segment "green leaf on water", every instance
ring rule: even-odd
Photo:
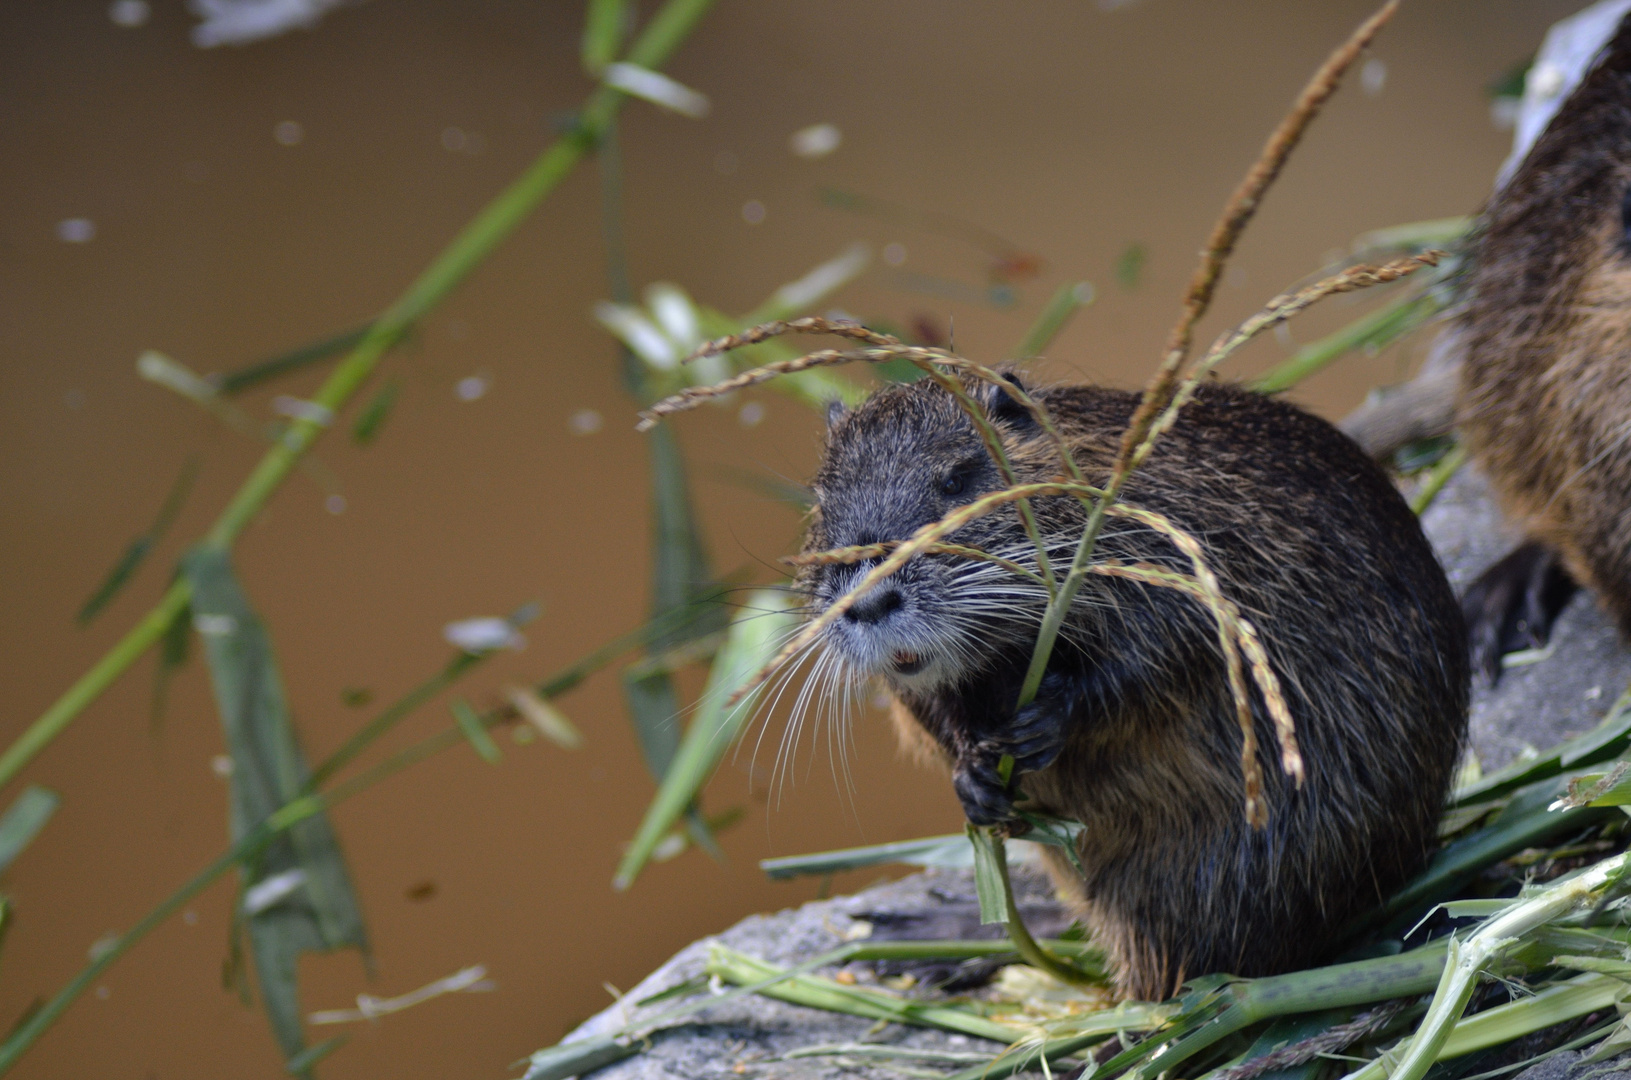
[[[60,806],[60,796],[52,790],[33,784],[22,792],[0,818],[0,872],[6,870],[16,858],[37,836]]]
[[[0,949],[3,949],[4,943],[11,929],[14,919],[14,907],[9,897],[0,896]]]
[[[1121,288],[1131,291],[1139,285],[1144,267],[1147,260],[1147,250],[1143,244],[1134,242],[1127,245],[1117,259],[1114,268],[1114,275]]]
[[[1088,281],[1065,282],[1055,292],[1031,326],[1013,354],[1017,359],[1028,359],[1042,355],[1079,309],[1094,300],[1093,285]]]
[[[296,348],[273,357],[221,375],[210,377],[221,395],[231,395],[242,392],[266,380],[300,369],[351,349],[365,337],[371,326],[361,326]]]
[[[481,719],[463,698],[456,698],[451,703],[451,711],[461,731],[480,757],[490,764],[497,764],[501,761],[502,755],[498,747],[487,732]]]
[[[393,410],[401,388],[400,382],[394,379],[388,381],[380,388],[359,413],[352,427],[352,438],[355,445],[368,446],[375,438]]]
[[[192,616],[190,604],[180,609],[159,640],[152,692],[150,698],[149,721],[150,730],[156,732],[161,725],[170,682],[174,675],[185,663],[189,657]]]
[[[144,533],[132,540],[97,588],[81,607],[76,617],[81,625],[87,624],[120,592],[168,530],[184,504],[198,473],[199,459],[195,457],[187,461],[171,487],[153,522]]]
[[[671,677],[666,673],[659,673],[645,678],[623,680],[623,691],[644,760],[654,777],[660,780],[667,770],[679,746],[678,699]]]
[[[728,639],[716,658],[693,721],[664,772],[659,790],[618,868],[613,887],[626,889],[673,825],[695,802],[720,760],[754,710],[757,695],[752,694],[729,706],[726,701],[772,657],[787,635],[801,619],[794,609],[796,602],[790,594],[777,590],[761,590],[751,595],[732,625]]]
[[[230,823],[236,841],[304,792],[310,773],[292,728],[271,641],[236,580],[227,552],[202,546],[183,558],[182,569],[192,591],[193,624],[202,638],[227,746],[233,762]],[[353,946],[367,954],[367,940],[361,914],[340,849],[326,815],[316,814],[287,829],[241,869],[245,917],[263,1006],[286,1060],[296,1060],[305,1048],[296,967],[299,953]]]
[[[656,619],[688,606],[714,589],[710,561],[696,522],[683,459],[671,427],[659,424],[648,437],[652,483],[653,570],[651,618]],[[651,642],[651,652],[659,652],[722,628],[728,619],[723,606],[699,608],[693,618]]]
[[[285,1069],[287,1074],[297,1076],[307,1076],[313,1066],[346,1043],[350,1036],[340,1035],[323,1041],[308,1048],[286,1062]]]

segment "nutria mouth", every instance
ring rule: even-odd
[[[902,650],[898,650],[892,653],[891,659],[897,673],[904,675],[914,675],[923,669],[925,662],[919,654]]]

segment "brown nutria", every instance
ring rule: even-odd
[[[1206,385],[1123,491],[1126,503],[1161,513],[1199,540],[1223,590],[1256,625],[1296,722],[1307,778],[1298,789],[1266,754],[1267,827],[1255,830],[1244,821],[1239,728],[1211,615],[1184,593],[1091,575],[1073,605],[1035,702],[1016,713],[1016,702],[1043,610],[1045,593],[996,564],[933,553],[917,557],[872,589],[825,631],[824,649],[855,677],[881,676],[897,703],[896,716],[951,767],[955,789],[970,821],[989,824],[1013,817],[1010,789],[998,775],[999,759],[1012,756],[1016,781],[1035,808],[1085,823],[1079,846],[1085,881],[1060,853],[1051,868],[1108,952],[1121,994],[1160,1000],[1187,979],[1221,970],[1250,977],[1290,969],[1328,954],[1337,929],[1417,872],[1429,852],[1466,725],[1467,675],[1460,609],[1413,515],[1377,465],[1330,425],[1289,405],[1228,385]],[[901,540],[954,507],[1005,485],[972,424],[944,388],[923,381],[884,389],[850,411],[833,408],[806,550]],[[1110,389],[1057,385],[1028,391],[1051,412],[1088,478],[1105,476],[1138,396]],[[969,386],[998,430],[1022,484],[1058,475],[1055,446],[1008,394],[983,383]],[[1111,518],[1094,556],[1190,571],[1189,563],[1162,533]],[[1037,568],[1018,513],[1010,506],[966,524],[949,539]],[[1034,499],[1038,528],[1061,574],[1086,520],[1075,498]],[[872,563],[805,566],[800,583],[817,611],[848,590]],[[1253,694],[1260,747],[1275,745],[1268,715]]]
[[[1506,184],[1490,198],[1470,245],[1465,304],[1457,328],[1464,354],[1457,418],[1473,458],[1487,474],[1507,515],[1521,524],[1529,539],[1475,582],[1465,600],[1475,665],[1494,679],[1506,651],[1545,644],[1551,623],[1579,583],[1590,587],[1631,635],[1631,20],[1622,20],[1594,69],[1570,96]]]

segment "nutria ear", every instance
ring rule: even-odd
[[[830,430],[836,427],[849,410],[841,399],[835,398],[828,401],[825,412],[827,425]]]
[[[988,414],[994,420],[1004,422],[1015,428],[1028,429],[1035,426],[1035,418],[1027,408],[1001,387],[993,384],[985,384],[984,404]],[[1032,390],[1012,371],[1000,373],[1019,391],[1028,395]]]

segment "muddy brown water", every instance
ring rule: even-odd
[[[156,2],[147,26],[119,29],[100,1],[0,7],[0,597],[0,738],[10,740],[152,603],[184,541],[199,534],[257,458],[257,446],[133,373],[138,351],[157,347],[202,371],[226,369],[358,323],[385,305],[473,212],[533,157],[590,87],[575,58],[581,4],[376,2],[335,11],[317,29],[242,49],[195,50],[180,2]],[[1136,386],[1150,367],[1211,218],[1306,75],[1368,10],[1355,2],[746,3],[723,0],[669,68],[715,104],[700,123],[634,103],[625,111],[626,227],[632,281],[677,280],[703,301],[738,312],[857,239],[904,253],[834,299],[867,320],[952,322],[961,352],[998,359],[1061,280],[1092,279],[1099,296],[1053,347],[1048,373]],[[582,168],[383,368],[403,385],[399,408],[370,449],[330,436],[237,545],[238,567],[274,636],[303,739],[314,758],[334,748],[368,714],[341,703],[347,686],[398,694],[444,661],[443,623],[541,601],[527,648],[483,667],[462,689],[477,702],[555,670],[642,618],[647,567],[645,460],[608,340],[587,313],[606,292],[595,169]],[[948,783],[898,762],[879,714],[859,717],[846,787],[821,747],[804,747],[795,785],[767,793],[768,749],[730,760],[708,791],[709,808],[747,807],[719,866],[694,852],[649,869],[627,895],[609,891],[612,868],[653,790],[608,674],[561,701],[589,740],[580,752],[510,744],[496,769],[462,746],[342,806],[334,814],[370,922],[375,977],[350,953],[304,961],[305,1007],[346,1008],[358,992],[398,995],[470,964],[486,963],[497,990],[447,997],[368,1025],[322,1067],[327,1077],[493,1076],[602,1006],[683,944],[746,915],[812,898],[817,882],[768,883],[758,858],[922,836],[959,827]],[[1375,50],[1386,71],[1376,94],[1348,85],[1317,124],[1239,250],[1205,338],[1369,228],[1471,211],[1483,196],[1509,137],[1492,126],[1484,86],[1527,55],[1569,2],[1442,0],[1409,4]],[[102,935],[131,924],[225,845],[225,786],[210,767],[223,743],[198,663],[178,678],[163,728],[148,730],[149,659],[143,661],[81,717],[25,774],[63,793],[62,811],[0,883],[18,911],[0,961],[0,1029],[70,978]],[[16,1076],[274,1077],[281,1069],[263,1019],[219,986],[232,890],[220,883],[133,950],[39,1042]],[[819,426],[804,407],[767,391],[762,423],[744,427],[738,404],[678,420],[715,559],[764,580],[797,539],[798,517],[735,482],[740,470],[801,480],[812,466]],[[1043,262],[1008,310],[981,301],[988,261],[975,247],[918,219],[841,212],[818,201],[822,185],[979,224]],[[205,460],[197,490],[152,564],[92,628],[74,627],[75,609],[194,453]],[[1346,362],[1300,388],[1296,398],[1334,417],[1415,361],[1406,349]],[[789,154],[789,133],[822,120],[842,128],[842,147],[817,161]],[[275,393],[310,394],[321,374],[308,371],[239,402],[263,419]],[[1304,341],[1365,309],[1338,299],[1293,327]],[[393,748],[448,724],[441,702],[406,722]],[[1135,288],[1116,284],[1115,260],[1135,242],[1148,252]],[[1269,339],[1235,369],[1259,370],[1286,352]],[[571,418],[586,409],[605,418],[598,433],[574,434]],[[64,242],[59,222],[92,221],[89,242]],[[486,393],[462,402],[459,381],[475,377]],[[294,146],[274,136],[285,121],[301,125]]]

